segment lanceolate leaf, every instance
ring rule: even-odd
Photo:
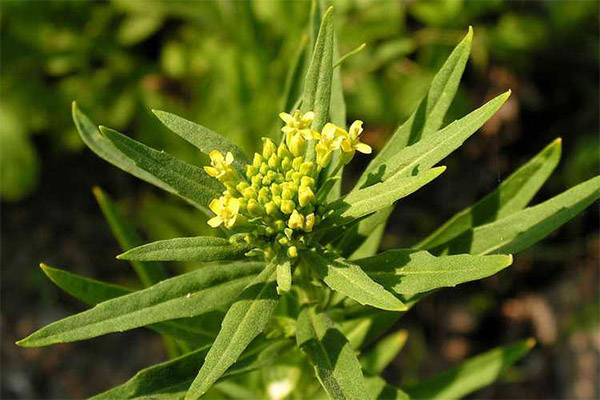
[[[390,250],[375,256],[355,261],[366,273],[366,274],[389,290],[406,297],[442,287],[451,287],[458,284],[487,277],[509,266],[512,262],[512,256],[508,255],[480,256],[465,255],[445,256],[436,257],[425,251],[401,250]]]
[[[470,53],[472,38],[472,28],[464,39],[459,43],[435,77],[426,96],[409,119],[401,125],[379,154],[374,158],[365,171],[365,175],[378,169],[380,165],[396,154],[405,147],[414,143],[438,130],[457,90],[463,72]]]
[[[118,332],[173,319],[191,317],[215,310],[231,303],[260,270],[264,268],[264,263],[238,262],[236,263],[206,266],[198,270],[168,279],[148,288],[101,303],[89,310],[58,321],[43,328],[17,343],[24,347],[38,347],[58,343],[70,342],[94,337],[113,332]]]
[[[473,134],[498,111],[510,95],[510,91],[495,98],[461,119],[454,122],[443,129],[422,139],[417,143],[402,150],[390,157],[375,170],[371,173],[364,173],[355,187],[360,188],[374,184],[380,181],[385,181],[391,176],[410,176],[415,175],[435,165],[458,148]]]
[[[132,226],[127,223],[123,218],[114,202],[99,187],[94,187],[93,192],[102,211],[111,228],[113,234],[117,240],[122,250],[128,250],[142,244],[142,240],[137,234]],[[149,262],[132,261],[130,263],[136,272],[142,283],[146,287],[168,278],[168,276],[161,264]]]
[[[501,219],[523,209],[530,201],[554,170],[560,159],[561,151],[561,140],[557,139],[544,149],[537,155],[502,182],[496,190],[474,205],[458,213],[431,235],[414,247],[420,249],[428,249],[436,247],[458,236],[464,232],[475,227]]]
[[[408,332],[405,330],[400,330],[383,338],[367,353],[361,357],[360,361],[364,370],[372,374],[377,375],[383,372],[384,369],[393,361],[404,346],[408,337]]]
[[[62,270],[50,267],[42,263],[40,266],[42,270],[50,280],[63,290],[83,302],[90,305],[95,305],[111,299],[132,293],[133,291],[127,288],[84,277]],[[212,342],[216,334],[206,329],[201,329],[195,324],[189,324],[191,319],[187,318],[186,322],[180,321],[169,321],[148,325],[147,327],[159,333],[176,338],[185,340],[196,345],[200,345],[204,344],[208,341]]]
[[[333,22],[332,7],[324,14],[321,25],[305,80],[305,84],[303,93],[302,112],[314,111],[316,115],[312,127],[315,130],[320,131],[329,118],[329,109],[331,97],[331,91],[333,68],[333,33]]]
[[[117,148],[134,162],[136,166],[147,172],[171,187],[175,193],[210,215],[207,207],[211,200],[221,195],[222,187],[217,180],[212,178],[202,169],[176,159],[164,152],[157,151],[111,129],[104,127],[100,127],[102,134]]]
[[[324,257],[320,255],[315,251],[305,252],[305,257],[311,268],[316,269],[319,275],[328,286],[334,290],[338,291],[364,305],[368,305],[385,310],[398,311],[406,310],[405,305],[392,294],[387,291],[379,284],[375,282],[356,265],[342,258]]]
[[[367,391],[371,397],[376,400],[409,400],[410,398],[408,394],[397,388],[387,384],[385,380],[378,376],[368,376],[364,378]]]
[[[535,344],[533,338],[507,346],[497,348],[470,359],[460,365],[430,379],[426,380],[406,389],[411,399],[429,399],[452,400],[461,398],[495,381],[501,372],[527,354]]]
[[[231,152],[234,157],[233,165],[240,174],[240,176],[245,176],[245,166],[250,163],[245,153],[236,145],[224,137],[201,125],[195,123],[173,114],[164,111],[156,110],[152,111],[162,123],[172,131],[180,136],[206,154],[214,150],[220,151],[224,156],[227,152]]]
[[[154,242],[134,248],[116,257],[125,260],[156,261],[204,261],[231,260],[241,258],[250,248],[246,244],[232,243],[228,240],[223,238],[206,236],[201,236],[197,237],[188,237],[171,239]]]
[[[126,382],[108,391],[93,397],[94,400],[109,399],[122,399],[151,398],[165,394],[178,393],[182,398],[195,377],[209,350],[210,344],[180,357],[139,371],[136,375]],[[269,366],[277,359],[290,343],[286,341],[276,341],[269,344],[261,342],[249,347],[221,378],[225,378]]]
[[[447,168],[443,166],[430,169],[414,176],[398,176],[394,175],[387,180],[369,187],[352,192],[327,206],[331,209],[335,211],[335,219],[337,223],[346,223],[363,216],[384,208],[392,204],[396,201],[411,194],[437,177]]]
[[[348,341],[344,336],[333,324],[325,314],[316,312],[311,308],[304,308],[298,317],[296,336],[298,346],[308,357],[315,370],[317,377],[330,398],[335,399],[366,399],[370,397],[365,386],[360,364],[353,350]]]
[[[450,254],[463,253],[479,254],[498,253],[517,253],[533,245],[545,237],[581,212],[592,203],[597,200],[600,195],[600,177],[595,177],[572,188],[553,198],[535,206],[527,208],[497,221],[477,227],[468,231],[435,251],[447,250]]]
[[[206,357],[205,362],[186,395],[187,400],[196,399],[203,395],[225,372],[238,358],[251,341],[263,331],[269,320],[272,313],[277,305],[279,299],[276,289],[277,285],[276,278],[276,263],[270,263],[243,291],[228,311],[223,321],[221,329],[214,343]]]

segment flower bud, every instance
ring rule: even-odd
[[[303,186],[310,187],[314,187],[315,183],[315,182],[314,178],[307,176],[302,176],[300,181],[300,185]]]
[[[278,208],[273,201],[269,201],[271,202],[266,203],[264,207],[265,211],[267,214],[272,216],[277,215],[278,211]]]
[[[247,209],[249,213],[253,216],[260,216],[262,215],[264,210],[260,203],[254,199],[250,199],[249,201],[248,199]]]
[[[288,221],[288,226],[293,229],[302,229],[304,224],[304,216],[294,209]]]
[[[256,174],[257,168],[251,165],[247,165],[246,168],[246,176],[249,180],[250,179]]]
[[[301,207],[304,207],[312,202],[315,198],[315,196],[311,188],[307,186],[301,186],[298,191],[298,200]]]
[[[292,160],[288,157],[286,157],[281,160],[281,169],[284,171],[286,171],[290,169],[292,165]]]
[[[302,157],[295,157],[292,162],[292,168],[296,171],[297,171],[301,168],[300,167],[304,161],[304,158]]]
[[[269,157],[268,162],[268,166],[272,169],[276,169],[279,165],[279,157],[275,154],[273,154]]]
[[[275,145],[270,138],[263,138],[263,149],[262,156],[266,159],[267,159],[272,155],[276,153],[277,149]]]
[[[284,143],[281,143],[278,148],[277,151],[277,156],[281,158],[291,157],[290,149],[289,151],[288,148]]]
[[[288,257],[292,258],[296,258],[298,255],[297,249],[296,246],[290,246],[289,248],[288,246],[287,253]]]
[[[282,198],[279,196],[273,196],[272,200],[278,208],[279,207],[281,206]]]
[[[286,223],[282,220],[278,219],[273,224],[274,229],[279,232],[281,232],[285,230],[286,229],[285,224]]]
[[[295,209],[295,203],[291,200],[283,200],[282,199],[280,208],[283,213],[286,214],[291,214]]]
[[[267,163],[263,162],[260,167],[259,170],[259,171],[262,175],[266,175],[269,170],[269,167]]]
[[[299,173],[300,172],[304,175],[312,175],[313,171],[314,164],[311,162],[306,162],[302,163],[299,169]]]
[[[289,188],[287,187],[282,190],[281,196],[283,199],[290,200],[294,198],[295,192]]]
[[[258,195],[258,201],[262,203],[262,204],[266,204],[269,201],[270,197],[270,192],[268,188],[264,187],[263,187],[259,190]]]
[[[264,160],[263,158],[260,154],[256,153],[255,152],[252,164],[253,167],[257,169],[261,167],[260,166]]]
[[[305,221],[304,230],[307,232],[311,232],[316,222],[316,217],[314,213],[310,213],[312,214],[307,215],[305,219]]]
[[[281,195],[282,190],[280,185],[276,183],[274,183],[270,185],[270,189],[271,193],[273,196],[277,196]]]
[[[304,138],[303,138],[301,134],[295,134],[297,135],[292,135],[288,143],[289,148],[293,155],[297,157],[302,155],[305,151],[306,147],[306,142]]]

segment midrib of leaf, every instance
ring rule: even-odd
[[[334,389],[343,394],[343,391],[340,387],[335,376],[334,371],[335,366],[329,356],[329,354],[323,345],[321,338],[319,334],[316,330],[316,322],[314,318],[317,317],[311,312],[309,312],[309,318],[312,325],[312,329],[315,334],[318,345],[320,350],[325,357],[327,362],[328,369],[324,369],[320,368],[322,372],[325,372],[329,378],[328,380],[330,384],[332,383],[336,386],[332,389]]]

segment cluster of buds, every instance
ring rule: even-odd
[[[297,111],[292,115],[281,112],[280,117],[286,124],[282,129],[285,138],[278,146],[271,139],[263,138],[263,148],[261,154],[255,153],[252,164],[246,166],[245,174],[239,174],[233,167],[234,158],[231,153],[223,154],[217,151],[210,152],[211,166],[205,167],[205,171],[226,186],[222,196],[212,201],[208,207],[217,215],[207,222],[212,227],[224,226],[236,233],[255,248],[254,252],[264,252],[267,260],[284,250],[289,258],[296,258],[299,250],[307,247],[307,235],[320,223],[322,207],[317,202],[317,181],[322,170],[330,164],[333,152],[339,149],[342,154],[338,168],[351,160],[355,152],[371,153],[371,147],[359,141],[358,137],[362,131],[362,121],[354,122],[348,132],[330,123],[325,125],[321,133],[312,130],[314,112],[301,113]],[[315,145],[316,163],[307,159],[306,155],[308,144]]]

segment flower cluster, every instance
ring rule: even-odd
[[[318,133],[311,128],[315,116],[313,112],[302,113],[296,110],[293,114],[281,113],[280,118],[286,123],[282,130],[284,136],[282,142],[278,145],[268,138],[263,139],[262,154],[255,153],[252,164],[246,166],[245,174],[238,173],[233,166],[234,158],[231,153],[223,154],[216,150],[210,153],[211,166],[205,167],[206,172],[220,181],[226,187],[221,196],[210,203],[209,208],[217,215],[207,222],[212,227],[223,226],[235,233],[254,248],[253,252],[263,252],[267,260],[282,251],[290,258],[297,257],[298,251],[307,247],[307,234],[312,232],[323,218],[323,208],[319,201],[318,182],[324,169],[331,163],[333,152],[339,149],[341,153],[340,161],[334,170],[333,174],[352,159],[356,151],[370,154],[371,148],[358,140],[362,130],[362,121],[354,122],[348,132],[330,122]],[[309,145],[314,146],[315,158],[307,157]]]

